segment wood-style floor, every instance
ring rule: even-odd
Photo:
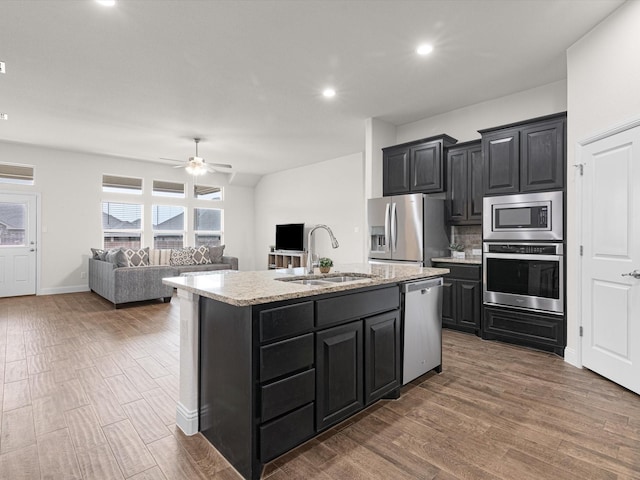
[[[271,480],[316,479],[503,479],[507,480],[574,479],[640,479],[640,397],[588,371],[575,369],[556,356],[494,342],[485,342],[473,336],[445,330],[442,375],[428,374],[404,388],[400,400],[384,401],[269,464],[263,475]],[[168,304],[152,302],[118,310],[94,293],[0,299],[0,399],[2,410],[0,429],[0,479],[239,479],[238,475],[201,435],[186,437],[175,426],[175,407],[178,395],[179,311],[177,299]]]

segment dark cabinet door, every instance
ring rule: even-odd
[[[481,143],[479,141],[450,148],[447,154],[446,170],[447,174],[446,210],[447,222],[453,225],[480,225],[482,221],[482,207],[484,190],[483,179],[483,160]]]
[[[447,179],[446,210],[449,223],[456,224],[463,222],[467,219],[467,211],[468,203],[467,199],[468,181],[468,173],[467,169],[468,165],[468,154],[467,150],[453,150],[447,153]]]
[[[442,146],[441,142],[433,142],[413,147],[410,149],[411,183],[410,192],[435,193],[444,191],[443,172]]]
[[[521,130],[520,174],[520,189],[524,192],[537,191],[549,189],[554,190],[564,188],[564,162],[565,154],[564,135],[564,120],[556,120],[532,125]]]
[[[391,148],[383,151],[383,195],[386,196],[409,193],[410,189],[410,166],[409,151],[407,147],[395,149]]]
[[[459,324],[475,328],[479,330],[481,326],[480,322],[481,314],[481,305],[480,296],[481,286],[480,282],[475,282],[457,281],[456,289],[457,297],[456,308],[457,306],[457,320]]]
[[[483,136],[482,143],[484,167],[484,194],[488,195],[519,192],[519,129],[510,129],[508,130],[503,130]]]
[[[482,149],[480,143],[478,146],[469,149],[468,154],[467,168],[468,174],[467,201],[467,219],[469,224],[475,224],[480,225],[482,221],[483,201],[484,192],[483,173],[483,163]]]
[[[365,404],[369,404],[400,386],[400,311],[396,310],[365,319],[364,324],[364,342],[365,358],[364,362],[365,380]]]
[[[363,408],[364,404],[363,373],[363,321],[357,321],[348,324],[323,330],[316,334],[316,427],[318,431],[322,430],[340,421]]]
[[[443,283],[442,320],[443,324],[456,325],[456,307],[455,309],[456,293],[455,288],[456,282],[455,280],[451,280],[444,276]]]

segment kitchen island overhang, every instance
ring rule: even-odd
[[[254,432],[261,428],[255,424],[255,403],[257,385],[262,385],[259,371],[261,359],[257,358],[262,354],[268,355],[273,348],[260,340],[259,324],[252,320],[252,312],[277,311],[290,303],[297,307],[311,303],[313,311],[323,305],[343,311],[337,315],[347,315],[353,300],[378,321],[391,322],[377,314],[385,309],[376,305],[382,295],[392,300],[396,295],[398,314],[394,324],[399,325],[399,284],[409,281],[437,277],[448,273],[448,269],[420,267],[414,265],[372,264],[351,264],[338,266],[330,275],[303,275],[302,269],[249,272],[220,272],[209,275],[197,275],[164,279],[165,283],[177,288],[180,306],[180,394],[175,421],[185,434],[192,435],[204,429],[199,423],[202,414],[199,410],[201,387],[201,329],[202,305],[206,302],[208,313],[225,311],[225,320],[220,323],[221,330],[230,329],[225,335],[238,335],[238,327],[248,339],[239,350],[245,350],[235,361],[240,364],[244,355],[249,356],[240,371],[251,376],[242,383],[254,423],[245,426]],[[255,477],[266,457],[270,459],[274,452],[259,452],[244,459],[234,458],[234,451],[247,448],[251,451],[258,451],[256,435],[245,435],[244,441],[227,451],[219,438],[213,440],[210,430],[207,437],[245,477]],[[292,339],[291,343],[301,342],[300,352],[303,357],[305,348],[313,350],[311,343],[319,334],[311,316],[312,328],[299,338]],[[300,282],[340,276],[344,278],[347,274],[358,279],[349,281],[304,284]],[[302,319],[307,313],[295,312]],[[267,438],[269,431],[265,430],[263,438]],[[287,380],[274,376],[275,381]],[[334,297],[340,300],[325,301]],[[225,321],[235,316],[237,320]],[[217,344],[219,349],[227,345]]]

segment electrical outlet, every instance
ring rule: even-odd
[[[6,69],[5,62],[0,62],[0,73],[4,74],[5,72],[6,74]]]
[[[82,271],[81,273],[80,271],[80,278],[82,279],[86,279],[87,277],[87,276],[86,272]]]
[[[472,251],[472,255],[477,256],[478,256],[482,255],[482,250],[479,248],[473,248]]]
[[[4,113],[0,113],[0,120],[8,120],[8,114]]]

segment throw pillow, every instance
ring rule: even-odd
[[[141,249],[135,249],[127,248],[123,250],[128,262],[128,266],[132,267],[145,266],[150,265],[149,258],[149,249],[150,248],[146,247]]]
[[[211,261],[211,263],[222,263],[222,259],[225,246],[226,245],[221,245],[219,246],[209,246],[209,254]]]
[[[170,265],[170,259],[171,249],[150,249],[149,254],[150,261],[150,265]]]
[[[105,260],[106,254],[107,254],[107,250],[101,249],[91,248],[92,256],[93,259],[101,260]]]
[[[209,251],[209,247],[205,246],[201,246],[196,248],[192,249],[192,254],[195,264],[212,264]]]
[[[125,267],[129,266],[128,260],[124,252],[124,248],[115,248],[109,250],[105,256],[105,260],[114,264],[118,267]]]
[[[194,250],[190,247],[185,247],[187,248],[173,249],[171,250],[170,265],[176,266],[193,265],[195,264],[193,257],[192,250]]]

